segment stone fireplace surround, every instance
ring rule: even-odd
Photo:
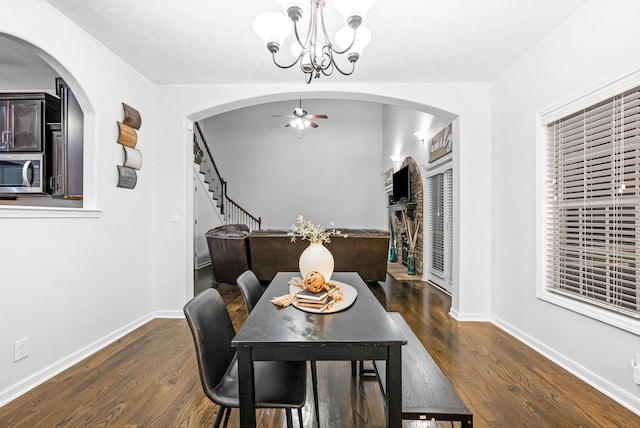
[[[416,218],[420,219],[420,228],[416,244],[416,276],[422,276],[423,270],[423,244],[424,228],[423,207],[423,188],[421,175],[419,167],[413,158],[407,156],[399,168],[409,165],[411,188],[411,202],[406,204],[395,204],[389,206],[389,218],[391,237],[391,245],[395,245],[397,258],[397,262],[406,266],[408,253],[408,244],[404,226],[402,220],[402,210],[406,208],[407,216],[411,219],[416,220]]]

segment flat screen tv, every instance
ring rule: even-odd
[[[393,174],[393,203],[404,202],[410,202],[411,198],[411,186],[410,181],[409,166],[407,165],[402,168]]]

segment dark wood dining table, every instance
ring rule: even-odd
[[[274,278],[232,341],[232,346],[237,348],[240,403],[240,427],[255,427],[256,422],[253,375],[253,361],[264,360],[309,361],[321,361],[344,360],[349,361],[386,360],[386,427],[402,427],[402,364],[401,359],[402,345],[406,343],[405,337],[362,279],[354,272],[336,272],[330,280],[349,285],[357,291],[357,297],[350,307],[334,313],[308,313],[292,305],[284,308],[272,304],[270,299],[290,293],[288,283],[292,277],[301,277],[299,272],[280,272]]]

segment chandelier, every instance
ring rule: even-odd
[[[351,75],[355,68],[355,64],[360,57],[364,48],[369,42],[371,38],[371,32],[361,24],[366,13],[373,5],[376,0],[333,0],[333,5],[343,17],[347,25],[337,32],[335,38],[335,44],[329,37],[325,23],[325,12],[326,0],[277,0],[287,13],[289,20],[284,15],[273,12],[268,12],[255,17],[253,24],[254,30],[261,38],[272,56],[275,65],[283,69],[288,69],[298,64],[305,75],[306,83],[310,83],[313,78],[318,78],[322,75],[329,76],[336,70],[343,75]],[[277,61],[276,56],[285,40],[293,30],[296,38],[291,45],[291,52],[295,59],[291,62],[283,65]],[[301,36],[299,29],[300,20],[303,16],[303,8],[306,4],[308,8],[309,21],[306,34]],[[348,64],[346,70],[339,65],[335,58],[344,56],[351,65],[349,70]]]

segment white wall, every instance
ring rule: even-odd
[[[633,65],[640,71],[640,35],[636,20],[640,13],[640,2],[629,0],[593,0],[588,2],[555,31],[508,68],[493,84],[493,152],[492,156],[493,232],[492,259],[493,281],[492,313],[495,321],[514,334],[640,414],[640,387],[633,382],[630,360],[640,349],[640,337],[540,300],[536,296],[536,239],[536,171],[536,130],[536,113],[570,99],[587,89],[596,87],[621,70]]]
[[[85,350],[112,338],[137,321],[149,316],[153,309],[154,284],[149,280],[152,263],[147,255],[152,231],[148,224],[153,215],[150,195],[154,188],[154,147],[163,141],[155,131],[157,123],[154,88],[137,73],[43,0],[0,2],[0,33],[11,35],[34,45],[71,87],[78,98],[85,114],[85,197],[83,210],[9,208],[0,206],[0,239],[2,252],[0,266],[0,404],[82,356]],[[139,135],[139,147],[145,159],[136,190],[117,189],[116,165],[122,163],[122,149],[116,142],[118,134],[116,120],[122,120],[122,101],[139,109],[144,120]],[[13,360],[13,342],[24,337],[29,337],[29,357],[16,363]]]
[[[291,119],[271,117],[275,114],[290,115],[299,102],[295,100],[257,105],[217,115],[200,123],[221,174],[227,182],[229,196],[247,210],[263,220],[262,228],[289,228],[300,214],[317,224],[329,227],[332,221],[336,227],[387,228],[380,209],[382,202],[380,192],[382,160],[382,108],[380,104],[344,100],[334,101],[313,99],[303,101],[302,107],[310,114],[328,114],[330,118],[314,120],[320,127],[299,132],[292,128],[283,127]]]

